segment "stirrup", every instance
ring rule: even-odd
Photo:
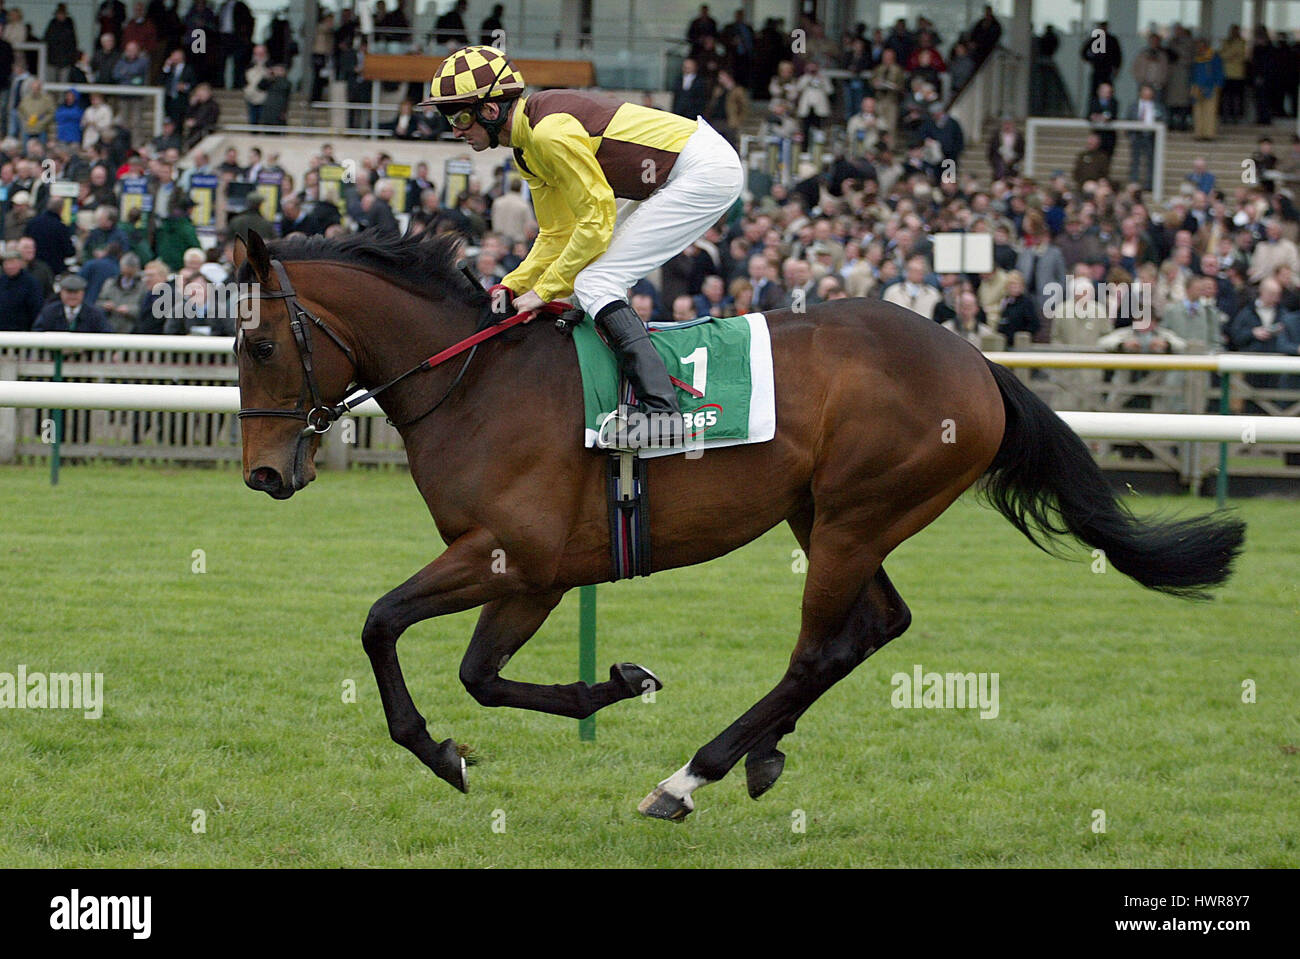
[[[601,422],[597,430],[596,447],[602,449],[618,450],[629,449],[624,442],[627,433],[628,423],[628,415],[631,408],[624,404],[620,404],[616,409],[607,414]]]

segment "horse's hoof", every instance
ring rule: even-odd
[[[679,798],[666,791],[661,787],[657,787],[638,805],[638,811],[649,817],[673,821],[682,821],[692,810],[694,806],[687,801]]]
[[[775,784],[783,771],[785,759],[785,755],[777,749],[757,761],[747,759],[745,767],[747,788],[749,795],[752,799],[757,799]]]
[[[450,738],[438,744],[438,767],[435,771],[439,777],[445,780],[462,793],[468,793],[466,772],[467,764],[456,743]]]
[[[628,691],[630,696],[639,696],[649,691],[657,691],[663,689],[663,684],[655,675],[645,668],[633,663],[620,663],[610,666],[610,678],[623,684]]]

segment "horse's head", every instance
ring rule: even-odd
[[[336,340],[332,330],[314,322],[324,315],[317,305],[308,302],[290,281],[283,265],[273,261],[264,240],[251,230],[246,238],[235,241],[236,276],[250,309],[241,310],[236,346],[240,393],[244,481],[249,487],[281,500],[287,498],[316,478],[313,459],[328,421],[312,413],[319,407],[340,403],[356,372],[347,346]]]

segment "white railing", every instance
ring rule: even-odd
[[[77,349],[151,351],[175,353],[202,353],[206,354],[233,353],[234,337],[226,336],[110,334],[57,332],[0,332],[0,350],[11,349],[73,350]]]
[[[238,387],[0,380],[0,408],[48,408],[230,413],[239,410]],[[1258,442],[1300,443],[1300,417],[1060,411],[1059,415],[1085,438],[1225,442],[1241,436],[1248,427]],[[1257,354],[1227,353],[1193,355],[1022,352],[987,352],[987,359],[1012,368],[1099,369],[1161,371],[1177,370],[1228,373],[1300,373],[1300,357]],[[233,350],[234,337],[174,336],[37,332],[0,333],[0,348],[75,352],[80,350],[154,352],[185,354],[228,354]],[[355,410],[359,416],[378,416],[383,412],[372,399]]]
[[[137,384],[104,384],[37,381],[0,381],[0,408],[127,410],[158,412],[235,413],[240,407],[238,387]],[[1057,413],[1079,436],[1089,439],[1141,439],[1198,442],[1238,442],[1243,435],[1250,435],[1259,443],[1300,444],[1300,418],[1288,417],[1062,411]],[[362,417],[385,415],[375,400],[368,400],[351,412]]]
[[[109,84],[73,84],[58,82],[48,82],[44,84],[46,90],[57,92],[75,88],[81,94],[98,93],[108,96],[151,98],[153,102],[152,135],[156,137],[162,134],[163,121],[165,117],[164,104],[165,89],[160,86],[144,86]]]
[[[1226,373],[1300,373],[1300,358],[1273,354],[1223,352],[1210,354],[1161,355],[1035,351],[986,352],[988,360],[1013,368],[1075,368],[1153,370],[1196,370]],[[234,338],[229,336],[193,336],[44,332],[0,332],[0,350],[17,348],[55,350],[121,350],[219,354],[233,352]]]
[[[1161,371],[1169,370],[1204,371],[1223,373],[1300,373],[1300,358],[1275,354],[1240,353],[1228,352],[1209,354],[1151,355],[1143,354],[1084,353],[1043,351],[989,352],[984,354],[990,361],[1013,368],[1097,369]],[[0,336],[0,348],[4,338]]]
[[[292,135],[321,135],[378,138],[393,137],[393,131],[381,129],[321,126],[296,126],[265,124],[250,124],[232,123],[221,124],[219,128],[222,132],[265,135],[269,134]]]
[[[114,383],[108,384],[94,383],[36,381],[0,381],[0,408],[127,410],[155,412],[236,413],[240,408],[238,387]],[[352,411],[355,415],[378,416],[384,413],[372,398]]]
[[[66,411],[79,424],[67,455],[86,457],[124,455],[128,458],[216,460],[237,459],[238,433],[232,415],[240,406],[234,366],[230,361],[233,337],[0,332],[0,461],[12,462],[16,455],[40,455],[49,448],[34,442],[34,422],[27,410]],[[1022,350],[986,353],[990,360],[1012,368],[1067,370],[1189,371],[1221,374],[1219,415],[1205,415],[1206,390],[1197,378],[1188,378],[1185,391],[1153,386],[1153,394],[1183,396],[1188,413],[1058,409],[1057,413],[1080,436],[1094,442],[1094,451],[1107,467],[1138,468],[1138,462],[1107,460],[1109,444],[1139,442],[1156,456],[1150,466],[1168,468],[1195,491],[1204,475],[1199,443],[1219,443],[1218,491],[1226,497],[1229,448],[1248,447],[1266,456],[1272,447],[1300,444],[1300,419],[1291,408],[1262,398],[1270,391],[1245,391],[1273,415],[1231,416],[1227,384],[1236,374],[1300,374],[1300,357],[1238,353],[1155,355]],[[366,419],[363,444],[353,449],[328,437],[326,462],[341,469],[354,462],[401,464],[404,460],[400,437],[377,418],[382,410],[371,400],[354,411]],[[163,421],[134,419],[138,417],[199,417],[204,425],[199,440],[173,438]],[[1281,470],[1264,464],[1259,475],[1295,476],[1291,453]],[[176,364],[154,356],[190,356]],[[1112,384],[1108,389],[1121,399],[1125,390]]]

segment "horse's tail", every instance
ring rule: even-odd
[[[1246,524],[1233,516],[1220,514],[1169,520],[1138,519],[1117,499],[1083,441],[1006,367],[988,363],[1005,403],[1006,425],[1001,445],[984,478],[983,493],[987,500],[1037,546],[1049,553],[1059,554],[1055,545],[1043,541],[1067,535],[1103,551],[1108,563],[1146,587],[1186,598],[1208,598],[1208,588],[1223,584],[1231,574],[1231,566],[1243,543]]]

